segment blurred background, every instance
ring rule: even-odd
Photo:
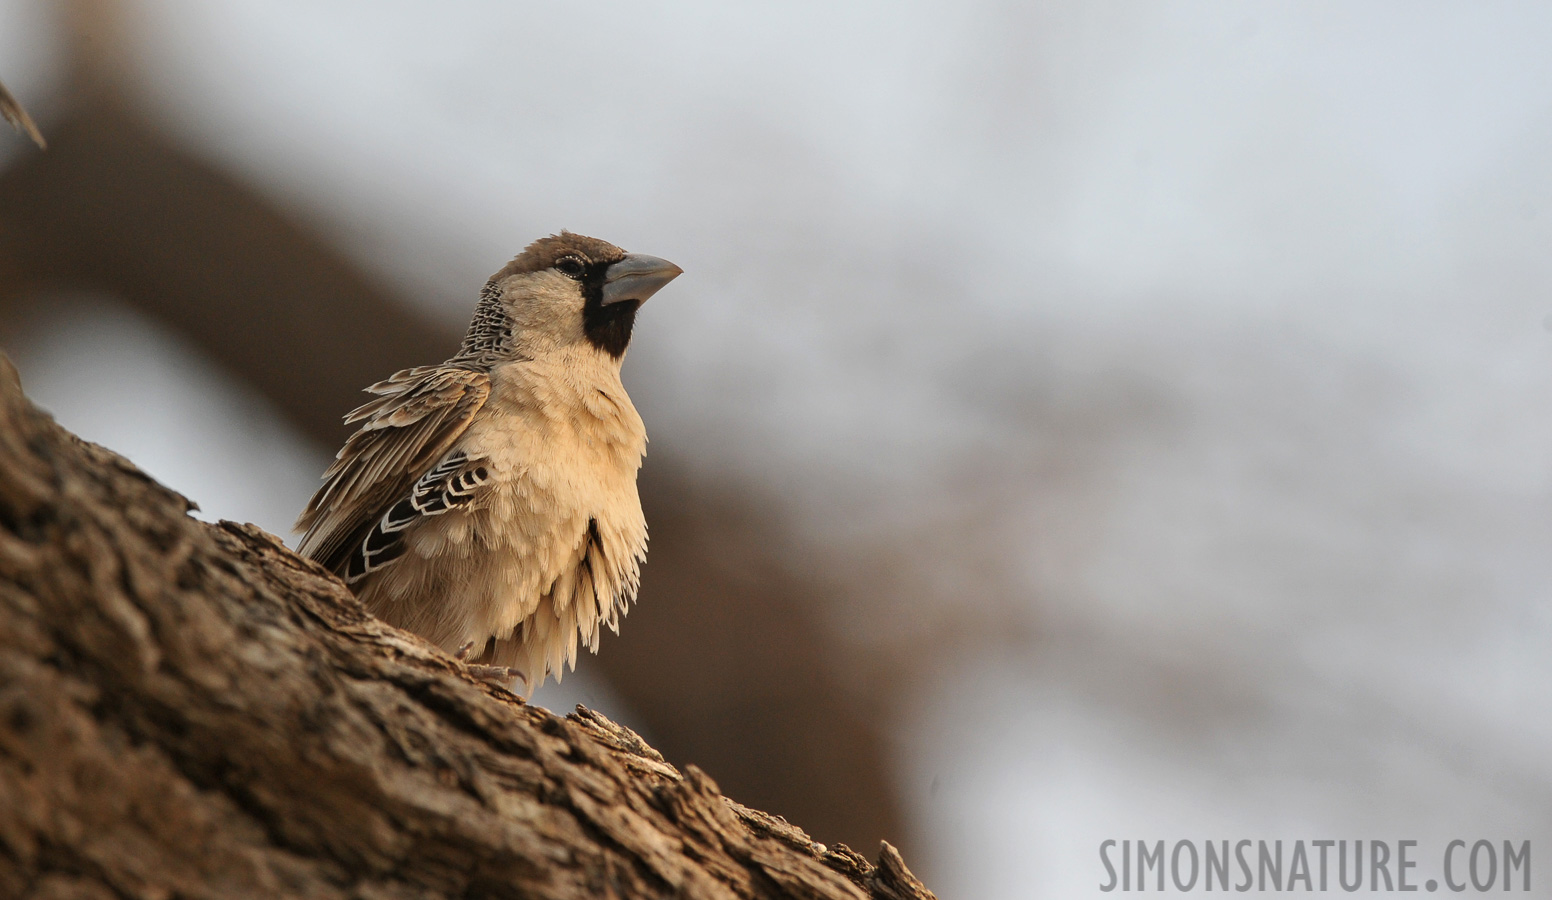
[[[1446,840],[1552,840],[1552,8],[1540,3],[870,2],[571,4],[140,0],[0,0],[0,77],[40,122],[49,150],[0,134],[0,339],[32,396],[78,434],[117,449],[216,517],[249,520],[283,537],[345,433],[338,420],[369,382],[453,351],[483,280],[532,239],[564,227],[677,261],[687,273],[643,310],[625,376],[653,440],[641,480],[653,539],[640,604],[597,656],[534,699],[561,712],[582,701],[637,727],[676,763],[702,765],[731,796],[872,856],[886,837],[945,899],[1097,896],[1103,839],[1420,839],[1415,883],[1436,876]]]

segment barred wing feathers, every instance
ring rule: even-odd
[[[447,454],[489,395],[489,378],[483,373],[447,365],[406,369],[366,389],[377,397],[345,416],[346,424],[363,423],[345,444],[324,476],[324,483],[298,519],[296,529],[304,531],[298,551],[337,573],[358,578],[397,556],[399,532],[412,520],[399,507],[410,504],[416,516],[438,512],[467,501],[473,488],[484,481],[484,471],[465,458],[454,464]]]

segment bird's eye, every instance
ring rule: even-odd
[[[583,274],[584,268],[584,263],[577,257],[568,255],[561,258],[553,266],[562,273],[574,279],[579,278]]]

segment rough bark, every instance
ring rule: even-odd
[[[0,359],[0,897],[300,897],[708,897],[931,898],[886,843],[875,866],[844,846],[824,847],[783,821],[722,797],[711,778],[692,766],[679,772],[630,731],[584,709],[562,719],[468,675],[463,666],[424,642],[370,618],[340,582],[251,525],[203,523],[187,516],[188,502],[111,452],[74,438],[25,401],[10,362]]]

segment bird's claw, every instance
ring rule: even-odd
[[[527,681],[523,673],[513,667],[491,665],[469,662],[468,659],[476,643],[475,641],[468,641],[455,651],[454,658],[465,665],[470,674],[481,680],[493,682],[506,686],[514,679],[522,680],[526,686]]]
[[[496,682],[504,685],[508,684],[514,679],[525,680],[521,672],[513,667],[478,664],[466,664],[469,672],[477,678],[488,681]]]

